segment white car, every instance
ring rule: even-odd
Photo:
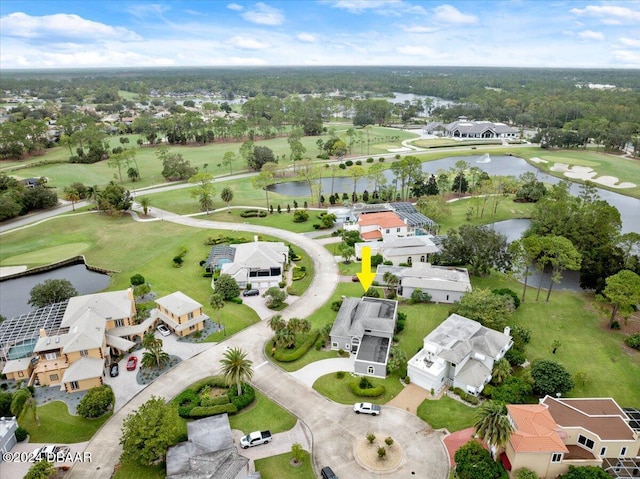
[[[376,404],[361,402],[363,403],[355,403],[353,409],[356,414],[360,414],[361,413],[376,416],[380,414],[381,410],[380,406]]]
[[[157,331],[163,336],[168,336],[172,333],[171,332],[166,325],[162,324],[161,324],[156,327]]]

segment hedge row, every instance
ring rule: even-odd
[[[247,384],[242,384],[242,395],[238,397],[237,385],[233,385],[229,390],[228,396],[231,402],[235,408],[239,411],[250,405],[254,401],[255,397],[255,390],[251,386]]]
[[[379,397],[385,393],[385,387],[382,385],[375,387],[371,388],[363,389],[359,387],[360,380],[356,380],[348,384],[353,394],[360,397]]]
[[[317,339],[319,335],[319,331],[312,331],[307,337],[299,347],[293,351],[286,351],[276,350],[274,354],[274,358],[278,361],[283,362],[291,362],[301,358],[313,345]]]
[[[233,403],[228,403],[226,404],[204,407],[206,406],[197,406],[191,409],[190,413],[188,417],[193,418],[202,418],[225,413],[232,414],[236,413],[238,410]]]
[[[453,393],[459,396],[460,398],[469,403],[475,405],[479,404],[479,399],[475,396],[467,393],[461,389],[457,387],[453,389]]]
[[[227,394],[223,396],[215,397],[207,397],[201,398],[200,406],[205,407],[217,406],[227,404],[231,402]]]
[[[265,217],[267,216],[267,212],[262,210],[246,210],[241,213],[240,214],[241,217],[246,218],[261,217]]]
[[[306,272],[302,271],[301,273],[295,274],[292,275],[292,281],[298,281],[302,279],[306,276]]]

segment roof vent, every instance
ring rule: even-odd
[[[46,342],[47,345],[50,344],[51,341],[49,337],[48,339],[47,337]]]
[[[56,336],[55,341],[57,343],[61,342],[60,341],[60,337],[58,336]]]

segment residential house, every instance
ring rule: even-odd
[[[431,122],[424,127],[423,131],[428,134],[440,134],[449,137],[465,139],[500,139],[517,138],[519,133],[518,130],[503,123],[486,121],[472,121],[462,115],[458,120],[446,125],[438,122]]]
[[[428,262],[412,263],[410,267],[393,267],[385,265],[378,265],[376,273],[376,281],[380,284],[385,284],[384,275],[388,270],[399,278],[398,291],[403,298],[411,298],[412,293],[417,289],[427,293],[431,296],[431,301],[437,303],[453,303],[460,300],[465,293],[472,291],[468,269],[457,267],[434,266]]]
[[[416,262],[428,262],[431,256],[440,251],[440,247],[435,244],[433,235],[423,235],[419,236],[399,237],[386,238],[379,242],[367,242],[355,244],[355,256],[359,261],[362,256],[362,247],[366,246],[370,247],[371,255],[381,254],[384,260],[392,262],[394,266],[405,265],[411,265]]]
[[[394,212],[386,211],[377,213],[361,214],[355,224],[345,225],[345,230],[354,229],[358,231],[363,241],[368,242],[391,238],[404,237],[409,236],[408,225]]]
[[[157,308],[152,311],[151,316],[153,316],[163,323],[172,331],[177,335],[183,337],[204,329],[204,321],[209,317],[202,312],[202,305],[179,291],[155,300]]]
[[[360,298],[344,297],[330,333],[331,349],[349,351],[355,357],[354,368],[354,373],[384,378],[386,376],[386,367],[397,318],[398,301],[366,297]]]
[[[3,453],[9,452],[16,445],[17,441],[15,434],[18,427],[17,421],[15,417],[0,417],[0,452]],[[0,464],[3,456],[0,453]]]
[[[37,338],[30,339],[33,348],[19,357],[6,362],[3,371],[9,379],[33,381],[42,386],[59,385],[61,389],[67,392],[83,391],[102,384],[106,366],[111,363],[112,358],[131,350],[160,319],[180,336],[203,329],[205,316],[202,312],[201,305],[182,293],[177,292],[157,300],[157,308],[151,311],[149,317],[138,323],[136,316],[137,312],[133,292],[130,288],[124,290],[91,294],[70,298],[68,303],[60,303],[62,319],[58,322],[42,322]],[[28,346],[27,341],[23,341],[23,346]]]
[[[379,203],[375,204],[357,203],[353,205],[350,211],[350,217],[346,220],[345,229],[351,229],[358,230],[357,222],[361,216],[378,213],[391,212],[396,214],[407,227],[407,234],[403,236],[411,236],[437,232],[438,225],[432,220],[421,213],[419,213],[413,204],[408,202],[395,202],[393,203]]]
[[[167,451],[166,461],[167,479],[246,479],[250,477],[249,470],[249,459],[239,454],[234,445],[227,413],[186,423],[188,440],[171,447]]]
[[[603,467],[613,477],[640,477],[640,422],[631,419],[628,412],[624,410],[611,398],[586,398],[568,399],[547,396],[536,405],[507,405],[509,419],[514,430],[500,458],[511,477],[515,477],[515,471],[524,467],[531,469],[543,478],[554,478],[567,472],[570,465]]]
[[[412,383],[427,390],[437,392],[447,386],[457,387],[473,395],[479,394],[490,380],[494,363],[503,357],[513,344],[509,328],[503,333],[487,328],[477,322],[453,313],[435,329],[424,338],[422,349],[408,361],[407,372]]]
[[[288,261],[289,248],[283,242],[265,242],[256,240],[252,242],[229,246],[234,250],[232,261],[222,264],[220,270],[221,274],[227,274],[234,278],[240,287],[244,289],[249,283],[254,288],[266,288],[278,285],[283,279],[284,268]]]

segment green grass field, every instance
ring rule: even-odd
[[[296,425],[297,418],[274,402],[269,399],[256,390],[256,398],[254,404],[238,413],[229,417],[229,421],[232,429],[240,430],[247,433],[254,430],[269,430],[273,433],[278,433],[290,430]]]
[[[293,458],[291,452],[257,460],[255,462],[256,471],[260,471],[262,479],[315,479],[315,473],[314,473],[310,455],[306,453],[305,457],[301,464],[293,466],[291,462]]]
[[[434,429],[446,428],[449,432],[453,432],[464,429],[473,425],[475,409],[467,406],[451,398],[445,396],[438,400],[424,400],[418,408],[417,415],[424,420]]]
[[[86,419],[80,416],[76,416],[69,414],[68,408],[67,404],[61,401],[55,401],[37,408],[39,422],[39,426],[27,415],[20,420],[20,426],[26,429],[30,435],[30,442],[39,443],[45,442],[67,444],[79,442],[88,441],[103,424],[111,417],[110,413],[100,418],[94,419]]]
[[[384,404],[391,400],[401,391],[403,387],[397,374],[388,375],[386,379],[371,378],[370,380],[373,386],[377,387],[381,385],[385,386],[385,393],[379,397],[371,398],[364,398],[353,394],[348,383],[358,380],[348,372],[342,379],[338,379],[335,373],[325,375],[317,379],[312,387],[321,394],[335,402],[343,404],[352,404],[363,401],[379,404]]]

